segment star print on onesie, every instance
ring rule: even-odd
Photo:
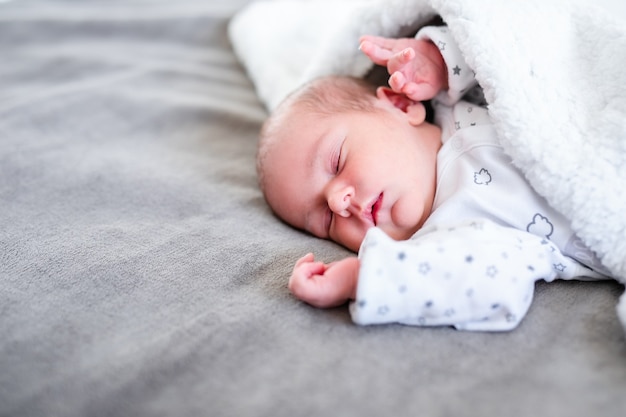
[[[503,331],[513,329],[526,314],[532,301],[535,281],[541,279],[551,281],[558,277],[571,279],[589,272],[586,268],[560,252],[551,242],[526,232],[511,228],[505,228],[485,219],[465,221],[454,227],[439,228],[433,227],[423,231],[423,237],[408,245],[404,242],[395,241],[376,227],[369,231],[359,253],[361,264],[356,299],[349,307],[353,321],[358,324],[377,324],[395,322],[404,324],[428,326],[450,325],[463,330]]]

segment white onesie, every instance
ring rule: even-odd
[[[358,324],[399,323],[417,325],[448,325],[467,330],[509,330],[515,328],[527,312],[532,300],[535,281],[561,279],[606,279],[608,274],[596,257],[573,232],[567,219],[548,205],[545,199],[536,193],[500,146],[486,108],[460,99],[476,86],[473,72],[465,63],[446,27],[429,27],[421,29],[415,38],[432,40],[439,48],[448,68],[449,90],[439,94],[433,102],[436,123],[442,128],[442,147],[437,158],[437,188],[432,212],[422,228],[408,241],[394,241],[378,228],[369,229],[359,251],[360,268],[356,300],[349,305],[353,321]]]

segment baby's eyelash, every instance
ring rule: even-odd
[[[338,154],[336,163],[335,168],[335,173],[338,173],[340,168],[341,155],[343,147],[342,145],[339,149],[339,153]]]
[[[326,224],[325,226],[327,233],[330,233],[330,228],[332,223],[333,217],[333,213],[331,209],[329,208],[327,208],[326,219]]]

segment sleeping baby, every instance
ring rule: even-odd
[[[357,78],[332,76],[315,79],[289,95],[264,123],[259,144],[257,167],[262,193],[277,216],[289,224],[318,237],[333,240],[358,253],[358,257],[353,256],[327,264],[308,254],[296,261],[288,286],[296,297],[316,307],[333,307],[349,301],[352,320],[358,324],[399,323],[424,326],[446,325],[465,330],[501,331],[515,329],[529,309],[537,279],[609,279],[608,271],[574,233],[568,221],[537,194],[502,149],[474,77],[446,27],[425,27],[413,38],[391,39],[368,36],[361,38],[361,49],[374,63],[388,67],[390,88],[373,86]],[[432,100],[434,120],[428,122],[423,101]]]

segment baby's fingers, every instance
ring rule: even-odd
[[[404,86],[406,85],[407,81],[403,73],[399,72],[394,72],[390,77],[388,82],[391,89],[397,93],[402,93],[403,91]]]
[[[409,98],[415,101],[422,101],[429,100],[436,96],[438,90],[431,85],[425,82],[419,83],[410,82],[405,84],[401,91],[403,93]]]
[[[398,40],[393,38],[387,38],[378,36],[368,35],[364,35],[359,38],[359,43],[368,42],[381,48],[391,51],[396,47]]]
[[[415,58],[416,54],[415,49],[408,47],[394,54],[389,60],[388,66],[402,67],[408,63]]]
[[[312,254],[307,254],[306,256],[298,260],[296,264],[293,269],[292,278],[303,279],[308,279],[315,275],[323,275],[326,270],[326,265],[322,262],[314,261]]]
[[[306,262],[311,262],[314,260],[314,256],[313,253],[308,253],[296,261],[295,267],[297,267],[302,264]]]
[[[319,262],[311,262],[304,265],[300,268],[303,268],[303,271],[308,278],[310,278],[315,275],[323,275],[326,269],[326,265],[322,262],[317,261]]]
[[[326,269],[326,266],[321,262],[305,262],[295,267],[293,273],[289,279],[288,286],[289,290],[299,298],[306,301],[311,294],[316,292],[319,286],[318,279],[323,276]]]
[[[360,43],[359,49],[373,62],[378,65],[386,66],[388,61],[393,55],[392,51],[379,47],[378,45],[370,41],[366,40]]]

